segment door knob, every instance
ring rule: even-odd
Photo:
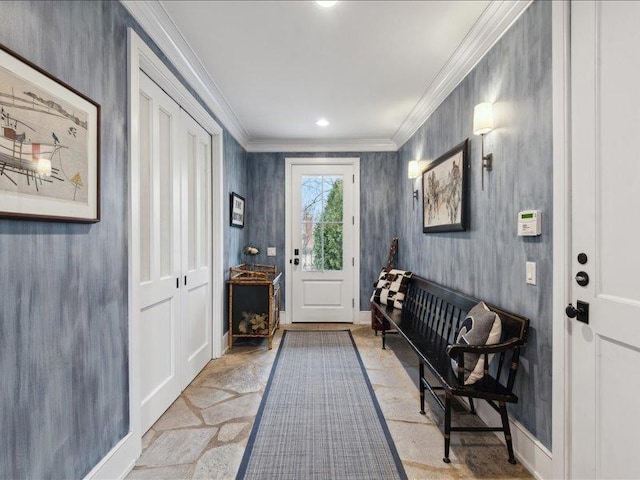
[[[571,304],[568,305],[565,310],[567,317],[571,318],[575,318],[579,321],[588,324],[589,322],[589,305],[587,302],[577,301],[577,307],[575,307]]]
[[[565,310],[566,316],[570,318],[574,318],[578,315],[579,311],[571,304],[569,304],[566,308]]]
[[[299,258],[295,258],[294,261],[294,265],[299,265]]]

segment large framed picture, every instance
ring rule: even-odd
[[[100,105],[17,54],[0,44],[0,217],[26,218],[75,222],[99,222],[99,177]]]
[[[244,228],[245,218],[245,198],[232,191],[230,201],[230,225],[233,227]]]
[[[422,175],[423,203],[423,233],[462,231],[466,230],[468,205],[467,195],[468,185],[468,139],[430,163]]]

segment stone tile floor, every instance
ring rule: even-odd
[[[382,350],[380,340],[368,326],[336,324],[296,324],[282,326],[274,339],[274,347],[270,352],[265,345],[236,346],[220,359],[212,360],[192,383],[143,437],[143,453],[127,479],[234,479],[240,464],[280,341],[282,330],[350,329],[352,333],[408,477],[412,479],[450,479],[481,478],[510,479],[531,478],[529,472],[519,464],[508,464],[506,449],[493,433],[457,433],[452,436],[451,464],[443,464],[443,435],[440,428],[444,415],[432,398],[428,398],[427,415],[419,415],[418,369],[415,355],[398,336],[388,336],[388,350]],[[464,413],[460,407],[460,415],[453,414],[453,424],[480,422],[477,417]]]

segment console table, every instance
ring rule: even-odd
[[[244,263],[229,269],[228,289],[229,301],[229,349],[233,348],[234,339],[243,337],[254,338],[267,338],[268,344],[268,349],[271,349],[273,336],[279,324],[280,300],[280,281],[282,274],[277,272],[277,267],[273,265],[253,264]]]

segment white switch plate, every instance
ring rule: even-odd
[[[276,247],[267,247],[267,256],[276,256]]]
[[[536,285],[536,263],[534,262],[526,262],[526,283],[532,285]]]

